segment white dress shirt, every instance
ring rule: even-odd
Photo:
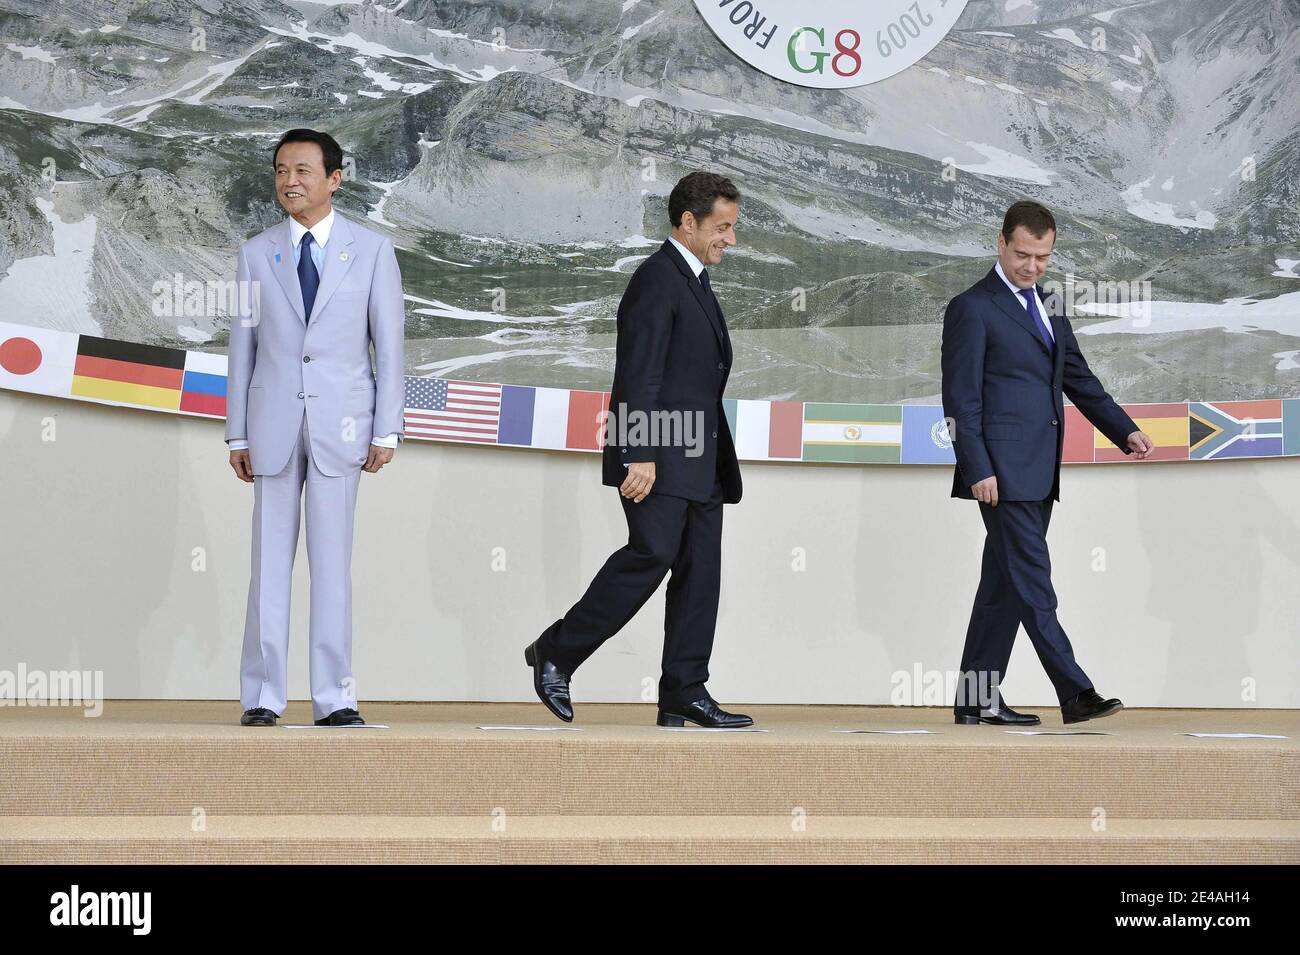
[[[309,230],[314,238],[310,253],[318,275],[323,273],[325,254],[324,250],[330,235],[335,216],[332,207],[329,213],[309,229],[291,217],[288,221],[294,251],[295,267],[300,263],[302,239]],[[398,436],[395,432],[384,437],[374,436],[370,444],[391,449],[397,448]],[[231,439],[227,441],[229,451],[248,449],[248,442],[244,439]]]
[[[685,246],[671,235],[668,240],[672,243],[681,254],[697,279],[704,267],[698,258]]]
[[[312,227],[308,229],[291,217],[288,221],[291,239],[294,248],[295,266],[300,262],[301,242],[304,236],[309,230],[312,234],[314,242],[311,252],[313,263],[316,267],[318,276],[322,274],[324,263],[324,250],[330,235],[335,216],[335,211],[331,208],[330,212]]]
[[[1028,305],[1021,293],[1022,290],[1008,279],[999,261],[995,263],[995,271],[1002,280],[1015,295],[1022,308],[1028,312]],[[1035,302],[1049,336],[1054,342],[1054,335],[1049,318],[1035,287],[1031,286]]]

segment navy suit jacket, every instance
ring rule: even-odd
[[[702,421],[698,456],[690,456],[682,444],[652,446],[644,443],[607,441],[603,450],[603,484],[619,487],[627,477],[627,464],[654,461],[657,475],[651,492],[702,502],[709,500],[716,476],[722,480],[725,503],[738,503],[743,489],[733,440],[723,408],[722,397],[732,361],[732,347],[723,314],[672,243],[667,240],[634,271],[617,311],[616,363],[610,403],[611,417],[635,412],[676,411]]]
[[[942,341],[942,404],[950,424],[956,461],[952,496],[973,500],[970,486],[996,474],[999,500],[1024,501],[1059,500],[1059,475],[1064,436],[1063,393],[1105,437],[1128,454],[1127,436],[1138,429],[1089,369],[1057,295],[1048,296],[1038,287],[1055,339],[1055,348],[1048,350],[1032,316],[993,269],[985,278],[952,300],[945,311]]]

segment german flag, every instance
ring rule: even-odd
[[[114,403],[152,407],[174,411],[179,410],[187,353],[182,350],[124,342],[82,335],[79,340],[73,375],[71,395]]]

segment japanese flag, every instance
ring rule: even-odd
[[[4,323],[0,322],[0,387],[16,390],[50,395],[63,396],[70,393],[79,336],[75,333]]]

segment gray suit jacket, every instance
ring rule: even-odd
[[[313,458],[324,475],[340,476],[365,463],[372,436],[403,433],[404,391],[404,304],[400,273],[392,241],[341,216],[336,211],[311,317],[305,315],[287,219],[242,244],[238,256],[239,309],[232,321],[229,346],[226,439],[247,439],[253,474],[273,476],[285,468],[306,414]],[[375,372],[372,377],[370,345],[375,350]]]

